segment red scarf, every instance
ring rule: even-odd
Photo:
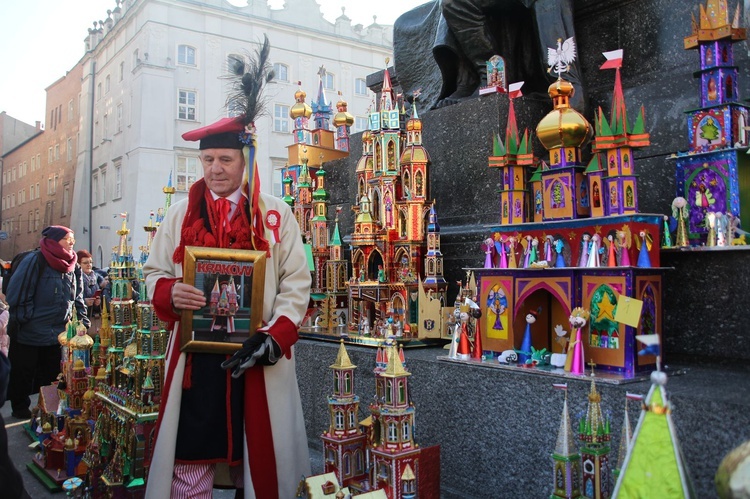
[[[40,247],[42,255],[46,260],[50,267],[57,271],[65,273],[72,272],[77,264],[77,254],[73,251],[69,251],[61,246],[58,242],[52,239],[45,237],[40,240]]]
[[[173,254],[173,262],[182,263],[184,259],[184,247],[189,246],[214,247],[229,247],[237,249],[252,249],[268,251],[269,247],[268,241],[264,237],[264,231],[260,209],[256,203],[251,207],[252,219],[252,225],[248,213],[246,196],[241,196],[239,204],[230,222],[230,226],[223,241],[218,241],[220,217],[211,193],[206,187],[204,179],[198,179],[190,189],[188,197],[188,206],[182,226],[180,244]],[[247,195],[247,186],[242,189]]]

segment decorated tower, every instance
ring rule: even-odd
[[[610,422],[609,417],[605,418],[601,409],[601,395],[597,392],[595,381],[592,377],[590,391],[588,395],[588,406],[586,414],[579,420],[579,431],[580,451],[582,467],[582,496],[591,499],[605,499],[611,496],[610,476],[611,472],[609,460],[610,444]]]
[[[595,136],[592,149],[594,154],[586,170],[590,195],[591,217],[597,217],[624,214],[633,214],[638,212],[637,185],[634,164],[633,149],[650,145],[649,135],[645,130],[645,111],[642,106],[632,128],[629,127],[620,74],[620,68],[622,64],[623,50],[603,53],[607,59],[600,69],[615,69],[615,81],[611,113],[609,122],[600,107],[595,116]]]
[[[554,451],[552,455],[553,461],[553,477],[554,481],[553,492],[549,499],[576,499],[580,497],[580,457],[576,449],[574,437],[572,433],[568,408],[567,383],[554,386],[565,390],[564,405]]]
[[[317,98],[312,104],[314,127],[311,133],[312,144],[318,146],[329,148],[333,148],[333,136],[330,132],[330,120],[332,113],[332,108],[325,94],[325,88],[323,80],[326,76],[327,72],[323,65],[318,72],[318,87]]]
[[[312,108],[305,101],[307,94],[301,89],[301,82],[297,82],[299,87],[295,94],[295,103],[290,109],[290,116],[293,120],[294,128],[293,135],[295,144],[310,144],[310,132],[308,124],[310,116],[312,115]]]
[[[726,0],[707,0],[705,7],[701,3],[698,22],[693,18],[691,35],[684,39],[685,50],[698,49],[700,68],[695,74],[700,80],[700,108],[687,112],[689,151],[676,153],[676,173],[677,195],[685,198],[689,205],[688,236],[693,244],[706,243],[709,227],[706,221],[708,213],[730,214],[746,220],[750,215],[750,201],[747,190],[739,187],[750,183],[750,162],[744,153],[748,147],[748,106],[739,102],[739,73],[734,61],[733,45],[746,39],[746,29],[739,26],[740,12],[738,4],[731,21]]]
[[[315,269],[313,276],[311,290],[312,293],[321,293],[325,291],[326,287],[326,280],[325,276],[326,264],[330,252],[329,245],[329,225],[328,214],[329,194],[326,189],[325,182],[326,172],[321,164],[315,175],[316,177],[315,189],[312,193],[312,209],[310,221],[310,227],[311,239],[307,242],[311,243],[313,259]]]
[[[354,122],[354,118],[348,111],[348,104],[341,96],[341,92],[339,92],[339,99],[336,105],[337,109],[337,113],[334,117],[333,123],[336,130],[336,149],[348,152],[350,147],[349,139],[351,126]]]
[[[552,68],[558,75],[558,79],[549,86],[548,92],[553,101],[553,110],[540,121],[536,129],[537,136],[542,144],[549,152],[549,169],[541,172],[543,189],[544,221],[577,219],[590,216],[589,194],[587,185],[583,180],[583,166],[581,162],[581,149],[591,138],[592,128],[589,122],[578,112],[570,106],[570,100],[575,90],[572,83],[562,78],[562,73],[567,72],[575,57],[575,44],[572,38],[558,45],[557,56],[550,60]]]
[[[330,367],[333,373],[334,387],[333,394],[328,397],[329,414],[330,420],[329,428],[320,436],[323,442],[325,461],[325,473],[334,472],[342,486],[347,486],[354,481],[359,482],[367,477],[366,461],[367,457],[366,442],[367,436],[361,430],[358,416],[359,398],[355,392],[355,366],[351,362],[342,340],[335,362]]]
[[[506,130],[506,144],[504,144],[499,134],[493,137],[493,156],[489,156],[489,167],[498,169],[500,173],[500,203],[501,223],[506,224],[524,223],[530,221],[529,212],[529,200],[527,185],[527,173],[529,168],[534,166],[535,162],[532,147],[527,130],[524,131],[523,137],[519,137],[513,100],[521,95],[520,89],[523,82],[510,84],[508,116]]]

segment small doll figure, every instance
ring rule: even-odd
[[[591,237],[589,233],[585,232],[582,237],[580,248],[578,267],[586,267],[588,262],[588,258],[590,249],[590,243]]]
[[[387,282],[387,279],[385,271],[382,265],[378,265],[378,281],[379,283],[383,283]]]
[[[450,345],[448,357],[452,359],[458,359],[458,348],[460,339],[461,327],[461,319],[460,321],[461,313],[458,305],[454,310],[452,322],[452,337]]]
[[[669,216],[665,215],[663,217],[663,226],[662,241],[661,248],[672,248],[672,241],[670,229],[670,221]]]
[[[482,244],[482,248],[485,253],[485,257],[484,268],[486,269],[493,268],[493,263],[492,252],[494,245],[494,241],[490,238],[486,238]]]
[[[547,261],[549,267],[553,266],[554,262],[553,257],[554,249],[553,251],[554,245],[554,238],[550,235],[546,235],[544,239],[544,260]]]
[[[524,256],[522,268],[529,268],[531,261],[532,240],[532,236],[526,236],[521,243],[524,249],[523,254]]]
[[[650,234],[644,230],[639,231],[639,237],[636,241],[636,245],[639,250],[639,253],[637,263],[637,267],[646,268],[651,268],[651,262],[649,252],[651,248],[652,244],[652,238]]]
[[[716,213],[710,211],[705,214],[704,224],[707,230],[707,235],[706,246],[712,247],[717,245],[716,230]]]
[[[561,368],[565,366],[567,355],[567,351],[570,339],[567,336],[567,332],[563,329],[562,325],[559,324],[555,326],[554,331],[556,337],[554,338],[555,342],[559,344],[561,348],[561,353],[552,353],[550,359],[550,365]]]
[[[469,360],[471,356],[471,348],[469,339],[468,322],[469,316],[467,312],[461,312],[460,314],[459,337],[457,351],[457,358],[460,360]]]
[[[569,320],[572,330],[576,330],[575,338],[568,347],[568,357],[566,360],[565,371],[575,374],[583,374],[585,370],[583,345],[581,337],[581,329],[585,326],[589,316],[589,312],[581,307],[576,307],[571,313]]]
[[[616,241],[617,235],[617,231],[611,230],[608,234],[606,239],[607,253],[607,267],[617,267],[618,264],[617,259],[617,246]]]
[[[589,256],[586,267],[600,267],[600,246],[601,236],[598,234],[594,234],[591,238]]]
[[[538,248],[539,242],[538,238],[534,237],[531,241],[531,248],[529,260],[529,266],[539,261],[539,257]]]
[[[619,266],[631,266],[630,254],[629,253],[631,245],[631,235],[629,227],[627,225],[617,232],[617,237],[616,241],[619,257]]]
[[[716,246],[726,246],[729,244],[728,241],[727,233],[729,222],[728,215],[720,212],[716,212]]]
[[[516,260],[516,247],[517,241],[514,236],[510,236],[508,240],[508,267],[513,269],[518,268]]]
[[[361,323],[361,334],[365,336],[369,336],[370,334],[370,326],[369,321],[367,317],[363,317]]]
[[[555,266],[557,268],[561,268],[566,267],[566,264],[564,256],[564,243],[563,239],[558,235],[554,242],[554,249],[556,253],[556,257]]]
[[[531,325],[535,323],[541,310],[541,306],[536,310],[530,310],[526,316],[526,326],[520,350],[517,351],[518,355],[518,363],[522,365],[531,360],[532,349],[531,332]]]
[[[499,240],[495,241],[495,248],[496,252],[499,256],[499,268],[508,268],[508,263],[506,249],[505,244],[506,246],[506,240],[503,236]]]
[[[675,237],[675,246],[680,247],[685,247],[689,246],[687,221],[689,216],[689,209],[686,198],[678,197],[672,201],[672,215],[677,221],[677,225]]]

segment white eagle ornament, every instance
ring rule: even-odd
[[[558,38],[556,48],[548,48],[548,64],[549,68],[548,72],[553,72],[557,74],[559,78],[562,73],[569,71],[570,65],[576,58],[576,46],[573,36],[564,41],[560,38]]]

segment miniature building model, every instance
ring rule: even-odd
[[[750,215],[750,201],[747,190],[739,188],[750,183],[750,165],[745,153],[749,145],[748,106],[739,102],[738,66],[734,65],[733,44],[746,39],[746,30],[739,27],[739,4],[731,22],[726,0],[708,0],[705,7],[700,5],[700,22],[693,21],[691,35],[684,39],[685,49],[698,49],[700,60],[700,69],[695,73],[700,79],[700,108],[686,112],[689,143],[689,151],[676,153],[676,173],[677,195],[685,198],[689,205],[688,236],[694,244],[706,243],[709,227],[705,221],[708,213],[730,214],[747,220]]]
[[[479,345],[486,357],[496,359],[499,353],[515,349],[525,361],[534,352],[564,353],[572,338],[556,339],[553,331],[566,325],[573,308],[580,307],[591,311],[591,319],[583,336],[585,359],[595,361],[597,368],[616,372],[627,378],[653,365],[654,357],[637,357],[633,337],[638,333],[660,333],[662,284],[658,246],[650,243],[659,240],[662,216],[638,214],[636,179],[632,149],[648,144],[648,135],[644,130],[642,109],[632,129],[628,123],[619,74],[621,54],[607,53],[608,61],[602,68],[617,68],[611,117],[608,121],[601,110],[597,113],[593,160],[584,168],[581,149],[591,137],[592,128],[586,119],[568,106],[574,87],[561,77],[549,86],[554,108],[537,126],[537,136],[549,153],[549,164],[533,160],[527,132],[519,135],[512,100],[509,112],[505,144],[496,137],[489,165],[501,171],[500,225],[491,229],[491,237],[485,241],[485,268],[473,269],[479,280],[479,304],[485,311],[478,323]],[[638,327],[615,320],[621,297],[637,298],[645,303]],[[523,339],[529,329],[531,351],[524,351]],[[533,325],[524,320],[531,310],[537,313]]]
[[[439,446],[421,448],[414,442],[415,408],[410,399],[408,381],[410,374],[404,366],[404,352],[393,344],[377,350],[375,371],[376,379],[376,393],[374,402],[370,406],[371,416],[367,422],[359,423],[357,414],[359,399],[354,392],[354,371],[356,367],[351,362],[342,340],[335,363],[330,366],[334,375],[334,393],[329,398],[330,426],[321,436],[324,448],[325,472],[334,474],[336,481],[354,492],[364,493],[382,490],[389,499],[411,499],[419,497],[437,497],[439,493]]]

